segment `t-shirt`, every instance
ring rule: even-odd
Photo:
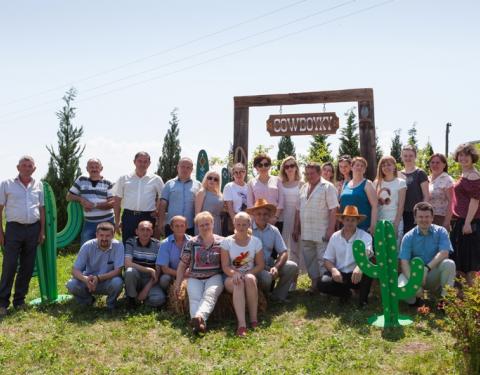
[[[190,277],[194,278],[203,279],[222,273],[221,264],[221,249],[220,244],[223,239],[223,237],[214,234],[214,241],[212,245],[208,247],[205,247],[203,240],[200,236],[193,237],[185,246],[182,251],[181,257],[181,261],[185,263],[190,269]]]
[[[421,169],[417,168],[416,170],[410,173],[401,172],[405,178],[407,188],[404,208],[404,212],[413,212],[413,207],[419,202],[423,201],[423,194],[421,186],[422,183],[428,181],[428,177],[426,173]]]
[[[231,264],[237,271],[244,273],[254,268],[254,263],[255,255],[260,251],[262,251],[262,242],[257,238],[251,235],[249,242],[246,246],[239,246],[235,241],[232,235],[223,240],[221,244],[221,248],[229,252]]]
[[[112,189],[113,185],[110,181],[103,178],[97,181],[93,181],[89,177],[83,176],[79,176],[69,190],[70,193],[74,195],[79,196],[93,203],[104,203],[113,196]],[[88,211],[84,211],[84,217],[85,221],[94,222],[99,222],[108,221],[113,218],[113,209],[102,209],[94,208]]]
[[[378,202],[378,220],[387,220],[393,222],[395,219],[398,209],[399,193],[401,189],[406,189],[406,181],[400,178],[396,178],[391,181],[382,180],[380,186],[377,186],[377,182],[374,182],[374,186],[376,190],[377,194]]]
[[[233,201],[233,209],[235,213],[241,212],[242,206],[246,208],[247,202],[247,196],[248,188],[246,183],[242,187],[234,182],[230,182],[225,185],[223,192],[223,197],[224,201]]]
[[[160,246],[160,241],[154,238],[152,238],[146,246],[142,246],[137,236],[128,239],[125,245],[125,257],[131,258],[134,263],[141,265],[145,267],[155,268],[155,265]]]

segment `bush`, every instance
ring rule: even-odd
[[[480,272],[477,273],[472,286],[468,286],[466,282],[462,279],[460,282],[462,289],[459,294],[456,289],[450,288],[447,295],[445,308],[447,328],[455,340],[454,350],[458,353],[457,358],[460,366],[465,374],[480,374]]]

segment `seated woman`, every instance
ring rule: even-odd
[[[264,269],[264,258],[262,250],[262,244],[259,239],[251,235],[251,218],[246,212],[238,212],[234,218],[234,225],[235,233],[222,241],[221,246],[221,261],[223,270],[227,277],[225,281],[225,287],[227,291],[233,294],[233,303],[238,322],[238,327],[236,333],[238,337],[246,337],[246,327],[245,308],[248,307],[251,326],[253,330],[257,325],[258,292],[256,274]]]
[[[178,266],[175,284],[175,293],[178,297],[186,268],[189,268],[189,274],[187,284],[187,290],[188,294],[192,328],[194,333],[203,334],[206,332],[206,321],[213,310],[218,298],[223,290],[223,282],[220,258],[221,251],[220,244],[224,238],[213,234],[213,226],[214,220],[212,214],[206,211],[198,213],[195,217],[194,222],[199,231],[199,235],[194,237],[188,241],[182,251],[181,257],[181,261]]]

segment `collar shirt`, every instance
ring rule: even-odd
[[[202,186],[199,181],[190,179],[186,181],[181,181],[177,177],[167,181],[160,197],[167,202],[167,212],[166,223],[170,223],[171,218],[177,215],[181,215],[187,219],[187,228],[194,228],[195,202],[195,196]]]
[[[104,274],[124,266],[124,248],[123,243],[113,239],[110,248],[106,251],[99,249],[97,239],[93,239],[84,243],[80,249],[79,253],[73,267],[81,272],[85,275],[97,275]]]
[[[266,266],[273,265],[271,255],[274,248],[278,254],[280,254],[287,251],[287,247],[277,227],[267,223],[266,227],[262,230],[263,229],[258,228],[255,222],[253,222],[252,227],[253,231],[253,235],[259,239],[262,243],[262,248],[265,260]]]
[[[352,273],[356,265],[356,263],[353,254],[353,244],[355,240],[360,240],[364,242],[366,250],[367,256],[370,257],[373,255],[372,246],[372,236],[360,228],[357,228],[353,236],[348,241],[342,234],[342,230],[335,232],[331,237],[328,243],[323,259],[331,262],[340,272],[347,273]]]
[[[299,208],[301,227],[301,239],[311,241],[322,242],[326,234],[327,229],[329,225],[329,211],[339,206],[337,195],[337,191],[333,184],[321,178],[320,182],[316,186],[307,199],[307,196],[310,185],[309,183],[303,185],[299,193]]]
[[[156,264],[162,266],[168,266],[168,267],[176,270],[180,261],[181,252],[186,244],[191,238],[189,235],[185,234],[184,239],[183,247],[179,248],[176,244],[174,234],[172,234],[162,241],[160,247],[156,261]]]
[[[127,240],[125,246],[125,257],[128,257],[132,259],[133,263],[135,263],[145,267],[155,268],[155,264],[159,249],[160,245],[160,241],[152,237],[146,246],[142,245],[137,237],[132,237]]]
[[[86,199],[93,203],[99,204],[107,202],[108,199],[112,197],[112,190],[113,184],[108,180],[101,177],[100,180],[92,181],[88,176],[79,176],[69,190],[69,193]],[[106,209],[94,208],[88,211],[84,210],[84,221],[97,222],[107,221],[113,218],[114,212],[112,208]]]
[[[447,251],[450,253],[453,251],[448,232],[444,227],[433,224],[429,228],[426,235],[423,234],[418,226],[417,226],[405,234],[402,240],[400,253],[399,255],[399,259],[404,260],[410,260],[414,257],[419,257],[423,260],[425,264],[429,263],[439,251]]]
[[[19,177],[16,178],[3,181],[0,185],[0,205],[5,206],[5,214],[7,222],[17,222],[23,224],[32,224],[40,220],[40,212],[39,208],[44,206],[44,202],[43,183],[32,178],[27,187],[21,182]]]
[[[156,210],[155,202],[157,198],[160,198],[164,184],[162,180],[158,175],[152,174],[147,174],[140,178],[134,171],[133,173],[120,177],[114,188],[114,195],[122,199],[122,207],[127,210],[149,212]]]

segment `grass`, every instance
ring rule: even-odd
[[[276,305],[269,307],[268,313],[261,317],[260,328],[243,339],[234,337],[235,321],[209,322],[209,331],[204,338],[196,338],[189,333],[187,317],[173,315],[164,310],[157,311],[142,307],[132,312],[122,308],[113,313],[105,312],[104,300],[93,308],[85,309],[70,301],[60,304],[30,308],[26,311],[12,312],[0,323],[0,374],[128,374],[132,373],[153,374],[193,374],[202,373],[235,374],[254,373],[271,374],[275,373],[290,374],[304,373],[319,374],[357,373],[362,374],[414,374],[455,373],[453,351],[448,349],[454,341],[437,323],[441,316],[422,317],[410,309],[405,311],[415,317],[415,323],[410,327],[385,331],[369,326],[365,323],[368,316],[381,311],[380,301],[374,297],[367,310],[358,311],[353,303],[340,307],[335,299],[318,295],[312,297],[306,294],[308,279],[302,275],[300,282],[300,289],[292,294],[292,301],[287,305]],[[65,285],[76,254],[72,253],[58,256],[59,293],[66,293]],[[33,278],[28,300],[39,296],[37,280]]]

